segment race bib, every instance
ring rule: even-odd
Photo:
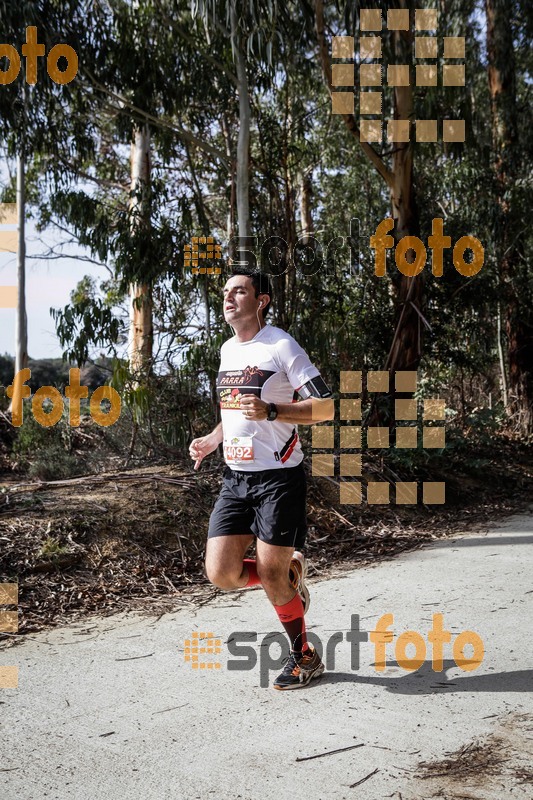
[[[231,440],[224,442],[224,453],[226,462],[236,464],[240,463],[253,462],[254,460],[253,445],[252,436],[245,436],[243,437],[233,437]]]

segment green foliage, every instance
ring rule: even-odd
[[[118,392],[125,407],[131,412],[133,420],[137,424],[141,423],[147,416],[153,399],[151,387],[147,384],[139,384],[136,380],[129,369],[127,360],[115,359],[113,367],[113,373],[109,384]]]
[[[28,169],[28,194],[41,230],[56,222],[110,270],[108,279],[99,283],[89,274],[77,286],[65,308],[51,310],[66,360],[81,366],[97,348],[115,359],[111,379],[129,415],[108,436],[127,443],[127,424],[137,426],[147,452],[154,441],[185,449],[188,436],[216,421],[213,385],[221,342],[231,334],[222,317],[221,288],[225,279],[183,273],[183,247],[194,234],[210,234],[226,248],[228,233],[235,233],[235,162],[240,122],[234,50],[238,43],[245,54],[252,113],[250,164],[250,212],[258,264],[267,260],[260,246],[270,237],[280,237],[282,255],[270,320],[294,334],[336,389],[341,369],[377,369],[386,363],[395,324],[394,286],[398,273],[390,252],[386,278],[375,277],[369,239],[380,220],[390,215],[390,193],[341,117],[332,114],[317,53],[313,4],[256,0],[243,6],[235,2],[148,0],[142,3],[79,4],[58,0],[24,7],[2,4],[6,28],[21,38],[24,24],[37,24],[47,47],[57,39],[71,43],[83,57],[78,80],[59,88],[45,78],[31,88],[25,105],[22,80],[0,92],[0,126],[10,155],[25,148],[32,157]],[[459,275],[447,250],[442,279],[427,273],[418,397],[444,396],[458,428],[475,438],[503,423],[498,338],[506,345],[493,169],[490,104],[483,40],[485,22],[474,1],[451,0],[441,16],[439,35],[467,35],[467,85],[464,90],[417,88],[413,114],[420,118],[464,117],[468,122],[466,144],[413,143],[416,212],[422,240],[427,242],[433,218],[442,217],[452,242],[469,233],[480,239],[486,251],[483,271],[470,280]],[[525,0],[509,3],[515,45],[519,118],[514,168],[517,177],[506,198],[513,211],[512,238],[521,242],[521,265],[509,279],[521,302],[520,313],[530,329],[533,304],[532,235],[522,212],[531,206],[532,193],[529,169],[532,155],[530,85],[532,12]],[[152,375],[143,386],[136,385],[124,359],[130,284],[148,285],[152,297],[155,346]],[[319,243],[314,267],[306,269],[294,259],[294,246],[303,229],[300,206],[305,177],[308,181],[313,234]],[[141,124],[150,130],[150,183],[131,193],[131,138]],[[359,4],[324,4],[328,37],[356,33]],[[65,384],[69,367],[49,361],[33,364],[31,386]],[[0,381],[6,385],[14,366],[0,356]],[[387,166],[392,165],[393,148],[375,146]],[[3,190],[2,200],[14,200],[12,179]],[[391,88],[384,87],[384,107],[391,107]],[[390,34],[383,32],[385,54],[390,55]],[[482,413],[487,404],[494,407],[486,421]],[[238,18],[232,34],[232,9]]]
[[[56,329],[61,345],[66,348],[64,356],[79,366],[83,365],[89,357],[89,344],[104,346],[114,343],[118,340],[121,329],[120,321],[115,317],[112,310],[101,298],[92,296],[89,292],[84,294],[79,288],[75,294],[77,298],[70,304],[61,309],[50,308],[50,312],[56,323]]]
[[[81,462],[71,451],[71,430],[68,423],[68,412],[64,411],[63,415],[56,425],[46,428],[40,425],[29,411],[26,400],[26,405],[23,422],[18,429],[11,456],[16,465],[26,469],[29,477],[41,480],[55,480],[67,478],[84,473],[87,468],[86,464]]]
[[[36,554],[36,560],[52,560],[57,557],[68,553],[70,549],[66,546],[61,544],[58,539],[52,536],[48,536],[43,542]]]
[[[476,407],[467,415],[460,427],[450,423],[447,432],[447,448],[450,452],[460,454],[465,450],[478,448],[483,451],[491,448],[495,435],[502,430],[506,419],[505,410],[502,403],[498,403],[494,408]]]
[[[9,385],[13,379],[15,364],[15,359],[6,352],[2,355],[0,355],[0,385],[5,387]]]

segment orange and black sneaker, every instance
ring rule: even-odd
[[[289,570],[289,580],[292,587],[297,591],[301,598],[304,609],[304,615],[306,614],[310,604],[310,595],[305,582],[307,577],[308,567],[307,560],[303,554],[298,551],[294,551]]]
[[[275,680],[273,685],[276,690],[284,690],[301,688],[307,685],[312,679],[320,677],[324,671],[324,666],[318,654],[313,647],[309,646],[302,654],[291,651],[284,668],[282,672]]]

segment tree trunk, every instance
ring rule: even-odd
[[[278,313],[282,328],[289,330],[295,321],[297,298],[296,270],[293,258],[294,248],[296,241],[295,196],[290,167],[290,149],[292,138],[293,119],[290,92],[290,74],[286,70],[285,99],[285,109],[283,131],[282,160],[283,166],[284,210],[284,231],[287,248],[283,263],[285,271],[279,283],[284,283],[283,297],[278,304]]]
[[[301,230],[304,243],[313,235],[313,223],[311,211],[311,202],[313,193],[312,184],[312,167],[304,171],[301,179],[300,198],[300,212]]]
[[[421,318],[417,312],[423,305],[423,272],[414,277],[405,276],[393,269],[393,282],[396,289],[395,308],[396,306],[395,332],[385,369],[396,370],[416,370],[420,361],[422,340]],[[392,173],[393,179],[390,191],[392,214],[395,224],[394,234],[396,243],[406,236],[419,236],[419,221],[413,184],[413,148],[411,142],[393,142]],[[412,85],[394,88],[394,119],[413,120],[413,98]],[[411,62],[412,42],[412,31],[393,31],[393,38],[396,63],[407,63]],[[406,1],[402,0],[399,4],[401,8],[406,8]],[[413,263],[408,250],[406,261]]]
[[[237,146],[236,191],[236,197],[238,228],[240,237],[250,237],[249,192],[249,165],[250,125],[251,115],[248,80],[246,68],[246,60],[243,52],[236,8],[236,0],[232,0],[230,11],[231,37],[233,50],[236,66],[239,102],[239,130]]]
[[[27,339],[27,318],[25,296],[25,178],[25,160],[24,155],[19,155],[17,161],[17,188],[16,192],[17,200],[18,230],[17,271],[18,294],[17,307],[16,350],[16,356],[15,373],[28,366]]]
[[[508,385],[508,397],[507,410],[517,430],[526,435],[533,433],[533,328],[530,310],[521,298],[521,285],[522,259],[520,237],[513,228],[513,210],[510,202],[519,167],[515,64],[511,20],[509,5],[501,0],[485,0],[487,23],[488,78],[491,103],[493,151],[494,157],[493,163],[498,207],[498,216],[495,234],[496,238],[496,249],[505,313],[505,330],[507,339]]]
[[[368,142],[360,142],[360,131],[353,114],[344,114],[343,119],[350,132],[360,144],[363,151],[387,185],[391,199],[392,215],[395,222],[395,233],[396,241],[407,235],[419,235],[419,222],[413,186],[413,152],[411,143],[395,143],[390,171],[376,151]],[[420,361],[422,341],[419,312],[423,296],[423,273],[413,278],[397,274],[395,268],[392,274],[395,289],[396,323],[394,336],[385,367],[389,370],[416,370]],[[323,0],[315,0],[316,26],[320,58],[325,81],[330,93],[332,89],[329,50],[325,34],[324,5]],[[411,87],[395,87],[394,104],[394,119],[412,119],[413,100]],[[397,58],[396,63],[411,63],[411,56],[406,60],[408,49],[411,45],[411,32],[393,31],[394,43]],[[400,0],[398,7],[407,8],[406,0]]]
[[[502,322],[500,302],[498,300],[497,315],[497,346],[501,380],[501,387],[504,406],[507,408],[508,404],[508,386],[505,361],[502,343]]]
[[[150,373],[152,365],[153,340],[152,299],[152,288],[150,283],[136,283],[130,285],[130,322],[128,356],[131,371],[138,376],[146,376]],[[147,125],[140,128],[136,128],[131,146],[131,190],[136,193],[131,200],[130,206],[132,231],[136,232],[139,227],[144,227],[148,213],[143,198],[144,192],[150,181],[150,135]]]
[[[199,224],[203,236],[210,236],[210,225],[205,205],[203,199],[202,190],[198,180],[193,160],[190,153],[190,148],[186,142],[185,147],[187,155],[187,159],[194,188],[194,200]],[[212,333],[211,324],[211,317],[209,294],[209,288],[210,276],[206,274],[198,276],[204,304],[206,341],[210,342]],[[216,385],[216,375],[212,373],[209,380],[210,386],[210,394],[215,420],[218,421],[218,409],[219,405],[217,396]]]
[[[224,115],[221,120],[221,127],[225,144],[225,150],[230,170],[228,178],[229,186],[229,209],[227,219],[227,225],[226,234],[228,242],[231,242],[235,234],[235,205],[236,201],[235,170],[235,160],[233,156],[230,129],[226,116]]]
[[[17,158],[17,184],[16,191],[18,240],[17,249],[17,306],[16,329],[15,364],[15,374],[28,366],[27,339],[27,318],[25,296],[25,256],[26,252],[25,243],[25,158],[23,154],[19,154]],[[8,413],[21,402],[19,395],[22,388],[15,384],[19,391],[11,400],[8,409]]]

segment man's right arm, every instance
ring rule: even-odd
[[[198,470],[203,459],[208,455],[214,451],[223,440],[223,433],[222,422],[220,422],[211,433],[206,436],[195,439],[191,442],[189,450],[190,456],[195,460],[194,469]]]

